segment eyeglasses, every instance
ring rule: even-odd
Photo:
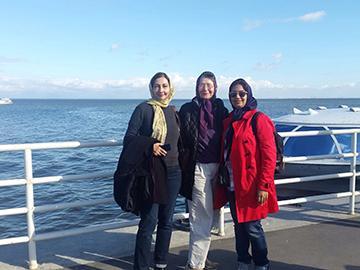
[[[248,93],[245,91],[242,91],[238,92],[230,92],[229,95],[231,98],[234,98],[238,96],[241,98],[244,98]]]

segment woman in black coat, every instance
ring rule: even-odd
[[[190,228],[190,238],[188,260],[185,269],[215,269],[215,265],[206,260],[211,240],[211,230],[213,222],[213,202],[212,185],[218,171],[218,167],[220,159],[220,150],[222,130],[222,121],[228,114],[228,110],[225,108],[222,99],[216,98],[217,84],[215,76],[212,72],[206,71],[199,76],[196,83],[196,96],[189,102],[182,106],[179,113],[181,126],[182,151],[180,153],[180,162],[182,173],[182,185],[180,193],[188,199]]]
[[[151,175],[147,178],[152,180],[149,188],[150,192],[148,200],[138,195],[139,212],[141,217],[136,238],[136,243],[133,270],[149,270],[151,265],[151,249],[152,235],[157,224],[156,239],[154,257],[154,270],[166,269],[167,265],[167,258],[172,230],[172,222],[174,209],[181,182],[180,172],[178,164],[178,153],[179,127],[175,108],[169,104],[174,94],[174,90],[171,85],[169,77],[165,73],[159,72],[154,75],[149,84],[151,99],[138,105],[135,109],[131,117],[124,139],[124,149],[119,161],[119,167],[117,171],[121,171],[121,164],[126,164],[126,158],[123,154],[128,153],[130,159],[136,163],[134,160],[145,160],[139,169],[139,174],[145,171],[144,175]],[[131,145],[139,145],[140,142],[143,148],[135,154]],[[133,158],[137,153],[138,157]]]

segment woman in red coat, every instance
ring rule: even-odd
[[[223,149],[223,154],[227,181],[226,185],[216,186],[214,207],[219,208],[229,201],[231,213],[233,217],[236,242],[236,248],[238,259],[238,270],[245,270],[250,269],[251,261],[253,261],[257,270],[269,269],[269,261],[267,257],[267,246],[263,229],[260,221],[269,213],[278,212],[278,207],[274,182],[274,173],[276,161],[276,150],[274,138],[274,125],[268,116],[263,113],[259,114],[256,120],[256,133],[255,135],[251,123],[251,119],[256,112],[257,102],[253,96],[251,88],[245,80],[237,79],[229,86],[229,98],[234,111],[224,120]],[[252,254],[249,253],[250,243]]]

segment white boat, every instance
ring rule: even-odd
[[[337,108],[329,109],[320,105],[317,109],[311,109],[304,111],[294,108],[292,114],[285,115],[274,119],[277,131],[280,132],[339,129],[360,128],[360,108],[356,107],[350,107],[342,105]],[[343,134],[339,135],[333,135],[297,137],[284,138],[284,156],[299,156],[326,155],[347,153],[351,152],[351,138],[352,134]],[[304,161],[289,162],[285,164],[284,177],[292,177],[316,175],[343,172],[350,170],[350,158],[344,158],[342,159],[310,160]],[[360,152],[360,142],[357,146],[357,151]],[[359,163],[358,167],[360,167],[360,160],[358,156]]]
[[[6,105],[13,104],[13,101],[9,98],[0,98],[0,105]]]

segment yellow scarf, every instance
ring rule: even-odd
[[[153,92],[150,84],[149,87],[152,98],[147,101],[147,103],[151,105],[154,111],[154,115],[152,127],[153,131],[151,137],[156,139],[164,145],[167,134],[167,128],[165,116],[163,111],[162,108],[166,108],[169,104],[171,100],[174,95],[175,91],[171,84],[169,85],[170,89],[170,90],[168,98],[165,100],[160,100],[156,99],[156,97]]]

